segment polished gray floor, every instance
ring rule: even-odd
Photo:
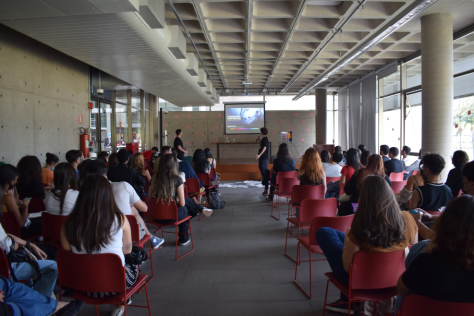
[[[215,210],[212,216],[201,221],[192,219],[195,252],[176,262],[174,258],[174,235],[165,236],[165,247],[153,253],[155,277],[148,286],[152,315],[182,316],[215,315],[232,316],[243,315],[247,316],[310,315],[322,315],[326,281],[325,273],[331,269],[325,260],[312,263],[313,275],[312,279],[313,295],[312,299],[308,299],[294,283],[295,265],[284,253],[286,226],[286,206],[282,207],[282,219],[278,221],[270,217],[271,207],[264,202],[261,194],[264,189],[221,188],[221,196],[227,204],[224,210]],[[298,268],[298,279],[309,291],[309,265],[303,262]],[[148,315],[148,310],[130,307],[127,315]],[[146,304],[145,292],[133,296],[133,304]],[[338,292],[330,285],[328,301],[332,302],[338,298]],[[79,315],[91,315],[95,312],[93,306],[84,306]],[[296,238],[289,241],[289,254],[296,256]],[[99,306],[100,315],[110,315],[109,306]],[[150,265],[148,261],[142,268],[143,273],[150,273]],[[187,250],[190,246],[178,247],[180,252]],[[313,254],[313,259],[320,259],[325,257]],[[303,258],[307,258],[307,253],[303,247]],[[327,315],[337,315],[328,311]]]

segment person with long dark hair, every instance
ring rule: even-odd
[[[210,164],[212,168],[216,168],[216,165],[217,167],[216,161],[213,157],[212,152],[210,148],[205,148],[204,151],[206,158]]]
[[[358,149],[352,148],[351,148],[347,151],[346,156],[346,165],[342,167],[341,173],[340,184],[341,185],[348,182],[354,173],[361,168],[362,168],[362,166],[360,162],[360,155]]]
[[[125,255],[131,253],[132,249],[132,241],[130,224],[115,202],[112,187],[108,180],[104,177],[100,175],[90,175],[85,181],[83,187],[80,192],[74,208],[67,218],[61,230],[61,245],[64,250],[71,251],[75,253],[92,255],[100,253],[110,253],[119,256],[125,269],[126,279],[126,289],[131,288],[137,280],[139,271],[137,265],[127,264],[125,260]],[[94,297],[103,297],[116,294],[117,293],[94,293],[86,292],[86,295]],[[116,311],[114,315],[121,315],[120,311]],[[123,309],[123,306],[117,306],[118,309]]]
[[[196,161],[198,161],[201,156],[201,153],[204,151],[201,149],[196,149],[193,154],[193,158],[191,163],[190,163],[194,171],[197,172],[196,169]]]
[[[369,156],[371,156],[371,152],[368,150],[363,150],[361,155],[360,158],[361,165],[364,167],[367,167],[368,161]]]
[[[341,283],[348,284],[350,267],[355,253],[360,250],[375,252],[390,252],[402,250],[418,241],[416,224],[412,216],[407,212],[400,211],[391,188],[382,176],[365,176],[361,183],[359,204],[350,228],[344,233],[328,227],[318,229],[316,236],[318,243],[324,253],[333,272]],[[327,306],[328,310],[348,313],[347,298],[341,293],[339,300],[333,303],[339,305]]]
[[[119,164],[117,157],[117,153],[112,153],[108,158],[108,162],[107,166],[109,170],[118,166]]]
[[[295,160],[291,156],[290,149],[287,143],[281,143],[278,150],[277,155],[273,163],[273,170],[270,177],[270,182],[275,185],[276,181],[276,177],[279,171],[280,172],[295,171]],[[270,186],[270,193],[266,199],[268,201],[273,200],[273,193],[275,189],[275,186]],[[265,182],[265,193],[268,189],[268,181],[262,181]]]
[[[42,168],[43,184],[51,188],[53,186],[54,170],[59,161],[59,158],[55,155],[50,153],[46,153],[46,165]]]
[[[89,174],[88,169],[89,164],[90,164],[94,161],[90,159],[86,159],[88,160],[84,160],[78,167],[77,170],[79,173],[79,178],[77,181],[78,190],[80,190],[85,180]]]
[[[465,151],[459,150],[455,151],[452,157],[452,163],[455,168],[451,169],[449,173],[445,184],[450,188],[452,193],[453,197],[458,197],[459,193],[462,188],[463,172],[463,168],[469,161],[469,157]]]
[[[45,203],[47,212],[54,215],[60,215],[65,216],[69,215],[74,207],[79,194],[75,170],[69,163],[59,163],[56,167],[54,173],[54,188],[46,194]]]
[[[196,157],[196,159],[194,162],[193,160],[196,173],[210,173],[211,169],[211,165],[205,155],[204,151],[200,151]]]
[[[18,170],[18,174],[17,189],[20,199],[38,197],[44,199],[45,197],[45,192],[43,184],[43,180],[41,164],[39,160],[36,156],[25,156],[20,159],[17,165]]]
[[[321,158],[322,166],[324,170],[326,178],[327,177],[340,177],[342,168],[343,167],[338,164],[342,161],[342,153],[338,152],[335,152],[332,158],[330,154],[327,150],[322,150],[321,153]]]
[[[109,153],[105,151],[101,151],[103,152],[100,152],[97,158],[98,159],[103,160],[108,166],[109,154]]]
[[[160,160],[158,171],[153,177],[151,182],[149,195],[164,203],[170,203],[175,200],[178,210],[178,221],[190,215],[194,217],[200,213],[208,217],[212,214],[213,210],[207,209],[196,203],[192,200],[184,197],[184,185],[179,173],[179,167],[177,158],[172,154],[164,154]],[[178,226],[179,232],[178,242],[182,245],[187,245],[190,241],[188,236],[189,222],[187,220]],[[159,222],[165,223],[174,222],[174,220],[156,220]]]

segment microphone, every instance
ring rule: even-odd
[[[260,136],[258,136],[255,141],[259,141],[260,140]]]

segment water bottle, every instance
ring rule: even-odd
[[[233,139],[233,143],[235,143],[235,136]]]
[[[226,141],[228,144],[229,140],[228,137],[226,137]]]

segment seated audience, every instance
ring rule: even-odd
[[[133,172],[133,186],[135,190],[141,199],[143,199],[143,196],[147,195],[145,192],[145,178],[150,182],[151,180],[151,176],[145,165],[144,157],[142,153],[136,153],[133,158],[131,168]]]
[[[68,163],[69,163],[73,166],[76,171],[76,175],[78,180],[79,180],[79,171],[77,170],[78,166],[82,161],[83,154],[81,150],[71,150],[66,153],[65,157]]]
[[[326,175],[324,169],[324,164],[321,163],[321,159],[318,151],[313,148],[308,148],[305,152],[302,158],[301,165],[298,171],[297,175],[297,179],[300,180],[300,185],[323,185],[325,189],[324,188],[324,192],[326,192]],[[341,167],[336,165],[334,166]]]
[[[266,172],[263,180],[262,181],[265,186],[265,190],[264,195],[266,191],[267,193],[269,182],[268,184],[268,179],[274,185],[276,184],[276,179],[278,172],[282,172],[295,171],[295,160],[291,156],[289,147],[287,143],[282,143],[279,145],[279,149],[277,153],[277,157],[273,163],[273,168],[272,172]],[[273,193],[275,190],[274,186],[270,186],[270,193],[266,199],[266,200],[273,201]],[[320,165],[321,169],[323,167]]]
[[[216,168],[216,161],[213,157],[212,152],[209,148],[205,148],[204,151],[206,157],[212,168]]]
[[[59,163],[56,167],[54,173],[54,188],[47,193],[46,194],[45,202],[46,210],[49,214],[66,216],[70,214],[75,205],[77,198],[79,194],[75,171],[73,167],[68,163]]]
[[[409,166],[417,159],[413,156],[408,155],[411,153],[411,148],[407,146],[403,146],[401,151],[402,161],[404,165],[405,166]]]
[[[151,151],[152,153],[151,157],[149,161],[149,165],[153,170],[154,166],[154,163],[157,158],[158,158],[159,152],[157,147],[152,147]]]
[[[185,184],[186,180],[186,179],[193,178],[198,179],[200,185],[201,191],[202,193],[204,190],[204,184],[197,176],[195,172],[188,161],[184,160],[181,160],[177,159],[179,166],[179,174]],[[172,154],[177,158],[178,151],[177,150],[173,148],[172,150]],[[196,202],[197,204],[197,200],[195,200]],[[183,178],[184,175],[184,180]]]
[[[108,165],[109,155],[109,153],[105,151],[101,151],[103,152],[100,152],[97,158],[98,159],[103,160],[106,164],[107,165]]]
[[[192,167],[195,171],[197,173],[196,169],[196,165],[195,165],[197,160],[198,160],[201,155],[202,151],[203,153],[202,149],[196,149],[193,154],[193,158],[191,163],[190,163]]]
[[[450,170],[445,184],[450,188],[452,193],[453,197],[458,197],[459,193],[462,188],[463,181],[463,167],[469,162],[469,158],[466,152],[461,150],[457,150],[459,151],[455,151],[452,157],[452,163],[455,168]]]
[[[456,302],[474,303],[474,238],[474,197],[467,195],[455,199],[449,203],[445,210],[433,226],[433,240],[417,256],[408,263],[406,271],[399,277],[397,288],[399,294],[404,297],[413,294],[424,296],[434,300]],[[400,307],[401,303],[398,297],[396,306]],[[457,314],[454,309],[452,315]]]
[[[463,171],[462,190],[464,194],[474,195],[474,161],[472,161],[468,163],[463,167]]]
[[[396,158],[399,154],[399,150],[395,147],[391,147],[389,150],[389,156],[390,160],[385,161],[384,164],[385,169],[388,176],[393,172],[396,173],[400,173],[404,171],[404,166],[402,161]]]
[[[213,210],[207,209],[196,203],[192,200],[184,197],[184,186],[181,178],[179,175],[178,162],[173,154],[165,154],[161,156],[158,172],[152,178],[150,189],[149,196],[156,198],[164,203],[168,203],[175,201],[178,208],[178,221],[188,216],[194,217],[200,213],[208,217],[212,214]],[[186,221],[178,226],[179,232],[179,244],[184,246],[190,242],[190,238],[188,237],[189,223],[190,222]],[[156,221],[166,223],[176,221],[171,219],[169,220],[158,220]]]
[[[412,196],[414,188],[425,185],[425,180],[424,175],[421,171],[421,166],[423,165],[422,160],[416,160],[420,162],[418,166],[419,173],[412,175],[408,178],[407,183],[401,191],[396,193],[396,197],[402,210],[408,210],[408,203]]]
[[[383,160],[384,163],[389,160],[391,159],[388,157],[389,151],[389,146],[387,145],[381,145],[380,148],[380,155],[382,156]]]
[[[43,184],[46,186],[51,188],[53,186],[54,170],[59,161],[59,158],[55,155],[50,153],[46,153],[46,165],[42,168]]]
[[[361,144],[358,146],[358,148],[361,152],[365,152],[363,151],[367,150],[365,145]]]
[[[101,253],[110,253],[119,256],[125,269],[126,279],[126,289],[131,288],[137,280],[139,272],[138,265],[127,264],[125,260],[125,255],[130,254],[132,250],[132,241],[130,224],[115,202],[112,187],[105,177],[97,175],[91,175],[86,179],[78,197],[76,204],[73,210],[66,220],[61,230],[61,244],[63,249],[67,251],[71,251],[78,254],[86,254],[91,255]],[[104,297],[116,294],[114,293],[105,293],[101,292],[97,293],[86,292],[85,294],[92,297]],[[112,315],[122,315],[120,311],[115,311]],[[117,306],[117,308],[123,309],[125,306]]]
[[[346,160],[346,165],[342,167],[341,171],[340,184],[341,185],[348,182],[354,173],[355,172],[361,168],[362,168],[362,166],[360,162],[360,157],[359,153],[357,149],[352,148],[347,151]]]
[[[341,146],[335,146],[333,156],[334,157],[336,153],[340,153],[342,157],[342,160],[338,163],[340,166],[344,166],[346,163],[346,158],[344,156]]]
[[[371,156],[371,152],[368,150],[364,150],[363,152],[362,150],[361,159],[360,157],[361,165],[364,167],[368,166],[367,165],[369,156]]]
[[[109,170],[118,166],[119,164],[117,157],[117,153],[112,153],[108,158],[108,162],[107,166]]]
[[[77,169],[79,172],[79,179],[77,182],[79,191],[82,187],[82,185],[89,174],[88,171],[88,165],[93,161],[90,159],[86,159],[88,160],[85,160],[79,165]],[[103,161],[102,159],[101,161]]]
[[[354,213],[352,204],[357,204],[359,200],[360,189],[363,181],[366,177],[371,176],[379,176],[385,179],[385,180],[391,187],[391,182],[389,178],[385,173],[383,165],[383,161],[381,155],[374,154],[369,157],[368,162],[366,168],[362,168],[355,172],[354,174],[344,187],[344,192],[350,197],[349,201],[343,202],[339,208],[338,215],[341,216],[351,215]]]
[[[43,184],[42,168],[39,159],[35,156],[25,156],[21,158],[17,165],[18,171],[18,180],[16,186],[20,199],[37,197],[43,199],[45,198],[45,192]]]
[[[129,169],[131,169],[131,165],[133,160],[134,155],[133,151],[129,150],[128,151],[128,158],[127,163],[126,163]]]
[[[211,169],[211,165],[207,158],[206,157],[205,152],[201,150],[196,156],[195,158],[197,158],[193,161],[194,165],[194,169],[196,172],[197,173],[210,173]]]
[[[327,150],[323,150],[322,152],[321,150],[321,160],[322,164],[326,177],[339,177],[341,173],[342,166],[339,165],[342,159],[342,153],[338,152],[333,153],[335,154],[331,157],[329,152]]]
[[[117,159],[120,164],[116,167],[108,170],[107,175],[109,181],[114,182],[119,182],[124,181],[128,183],[133,186],[134,183],[133,178],[133,171],[129,168],[128,164],[129,160],[129,152],[125,149],[120,149],[117,154]]]
[[[351,228],[344,233],[328,227],[320,228],[316,233],[317,240],[328,261],[332,271],[341,282],[348,284],[350,267],[354,254],[359,250],[375,252],[390,252],[402,250],[417,242],[417,226],[411,215],[407,212],[401,212],[390,187],[385,179],[379,176],[366,176],[361,184],[359,205],[353,220]],[[333,303],[343,305],[328,306],[327,310],[348,313],[347,298],[341,293],[339,300]]]
[[[172,152],[172,148],[169,146],[164,146],[161,148],[161,152],[159,156],[159,157],[156,158],[154,162],[153,171],[155,173],[157,173],[159,169],[159,164],[161,157],[165,154],[171,154]]]
[[[408,172],[405,175],[407,174],[410,175],[415,171],[419,171],[419,166],[421,161],[422,153],[421,149],[420,148],[419,154],[417,159],[415,160],[409,165],[405,164],[404,171]]]

